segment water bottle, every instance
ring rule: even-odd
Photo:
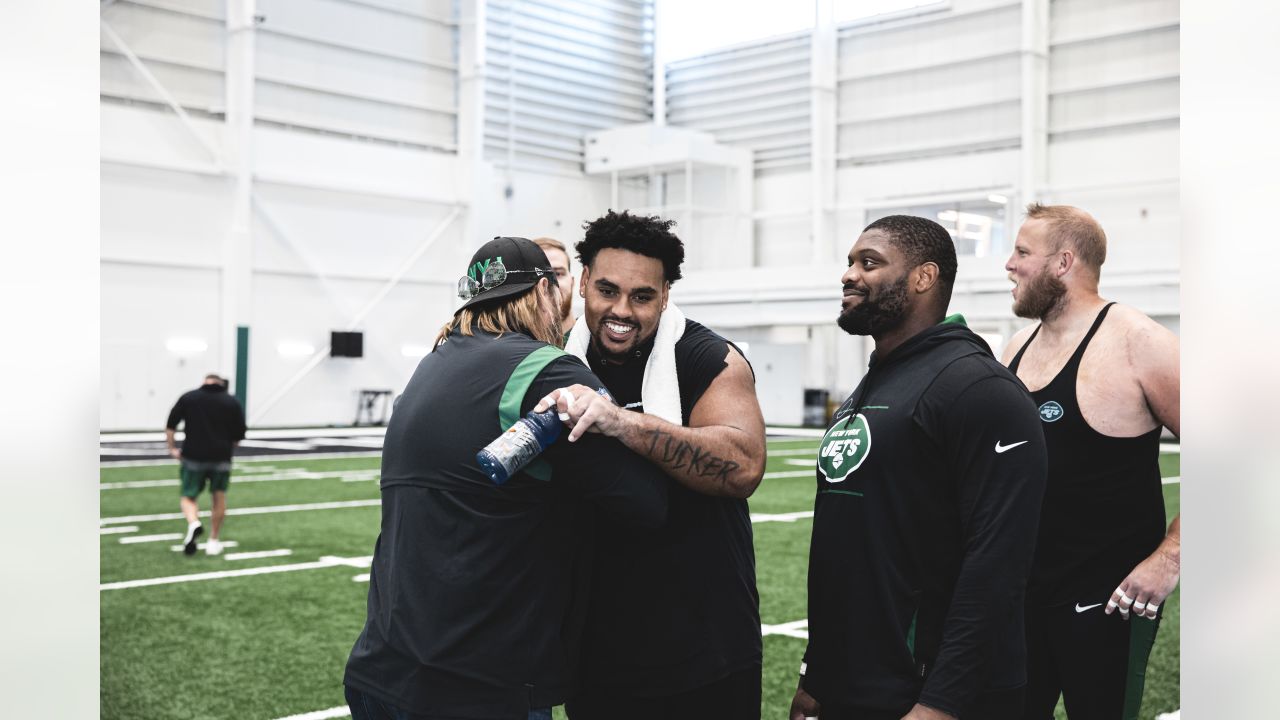
[[[496,485],[503,485],[514,475],[528,464],[538,455],[558,439],[564,426],[559,419],[555,406],[539,414],[531,411],[476,454],[477,462]],[[612,399],[605,387],[596,391],[608,399]]]

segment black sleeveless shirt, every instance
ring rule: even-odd
[[[1062,370],[1045,387],[1031,394],[1039,410],[1048,452],[1049,471],[1034,562],[1028,589],[1028,603],[1040,606],[1102,602],[1137,564],[1154,552],[1165,534],[1165,514],[1158,459],[1161,427],[1136,437],[1115,437],[1102,434],[1086,423],[1077,400],[1077,379],[1083,354],[1112,306],[1105,306]],[[1040,330],[1038,326],[1008,367],[1016,374],[1025,352]]]
[[[702,495],[670,479],[667,522],[658,533],[640,530],[617,523],[597,524],[595,558],[584,638],[583,683],[588,692],[653,697],[677,694],[703,686],[762,662],[762,645],[752,528],[746,499]],[[727,368],[725,360],[730,342],[695,321],[687,319],[685,332],[674,346],[683,423],[688,427],[691,411],[717,376]],[[651,337],[622,365],[607,365],[593,349],[587,352],[588,363],[619,404],[641,413],[644,369],[654,344]]]

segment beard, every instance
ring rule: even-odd
[[[1016,316],[1031,319],[1042,320],[1055,313],[1061,308],[1067,292],[1065,284],[1046,270],[1022,285],[1019,298],[1015,301],[1012,309]]]
[[[633,356],[635,350],[647,339],[640,336],[640,326],[634,322],[625,322],[606,317],[601,319],[595,331],[590,334],[594,348],[602,358],[613,364],[622,364],[629,358]],[[606,322],[613,322],[633,326],[630,340],[622,350],[615,351],[608,348],[605,343],[605,330],[604,326]]]
[[[905,272],[901,277],[879,289],[868,292],[861,302],[846,311],[842,311],[837,321],[840,328],[852,335],[867,335],[876,336],[898,325],[905,313],[907,302],[907,276]]]
[[[562,289],[561,295],[562,299],[560,310],[560,320],[562,325],[571,325],[574,320],[572,314],[573,292]]]

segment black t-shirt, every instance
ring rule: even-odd
[[[206,384],[182,395],[172,408],[167,420],[166,429],[176,430],[179,423],[185,422],[182,455],[185,459],[209,462],[225,462],[231,460],[234,444],[245,437],[245,421],[244,412],[238,401],[221,384]]]
[[[646,696],[670,695],[702,686],[761,662],[761,638],[752,531],[746,500],[701,495],[669,479],[670,496],[667,522],[659,533],[642,533],[617,525],[599,527],[585,637],[584,684],[588,690]],[[683,420],[687,427],[692,409],[715,378],[725,369],[729,342],[698,323],[689,320],[675,351]],[[652,339],[622,365],[607,365],[593,352],[587,353],[591,366],[620,405],[642,412],[641,391],[644,370],[652,345]]]
[[[550,348],[523,335],[454,337],[419,364],[388,427],[382,462],[382,521],[371,572],[367,623],[350,656],[344,681],[415,714],[454,718],[525,718],[530,708],[562,704],[572,692],[584,602],[589,520],[596,508],[607,511],[611,521],[656,527],[665,518],[666,476],[616,441],[593,433],[570,445],[565,433],[539,457],[550,469],[549,481],[522,471],[498,488],[476,463],[475,454],[503,430],[500,405],[516,391],[520,417],[555,388],[580,383],[597,388],[601,383],[575,358],[561,354],[524,385],[508,378],[533,351],[549,352]]]

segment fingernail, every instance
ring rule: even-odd
[[[570,418],[570,416],[566,413],[559,413],[558,415],[559,419],[563,422],[567,422]]]

